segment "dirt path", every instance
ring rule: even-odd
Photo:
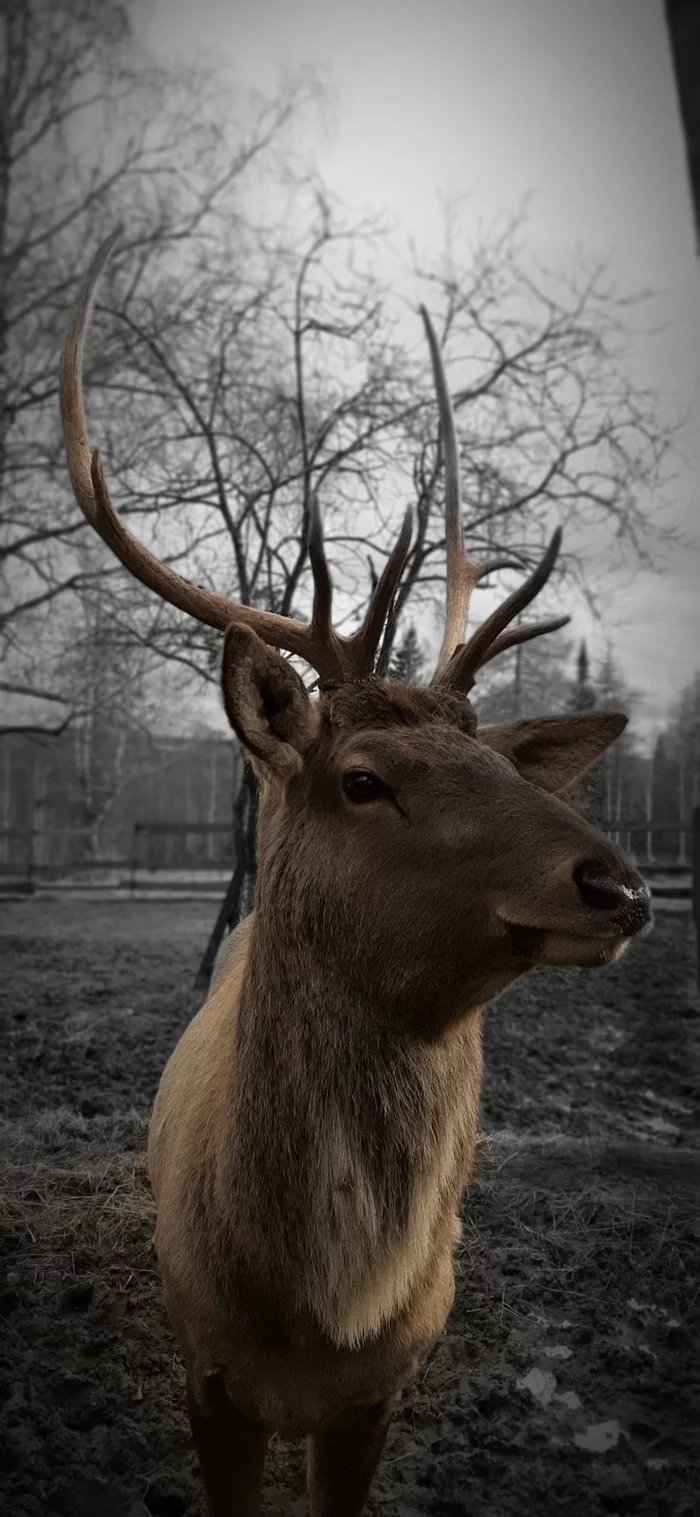
[[[369,1512],[402,1517],[516,1517],[616,1513],[685,1517],[700,1512],[697,1495],[700,1444],[700,1022],[688,917],[662,916],[656,933],[607,974],[534,976],[489,1011],[480,1175],[465,1202],[457,1304],[440,1344],[392,1429]],[[150,1246],[152,1217],[139,1157],[148,1110],[163,1063],[189,1015],[187,990],[211,917],[208,904],[73,906],[63,901],[37,912],[36,902],[4,907],[2,943],[3,1065],[0,1077],[3,1153],[0,1313],[0,1505],[15,1517],[193,1517],[200,1511],[197,1473],[183,1409],[182,1371],[163,1318]],[[278,1441],[272,1449],[263,1508],[268,1517],[303,1513],[303,1451]]]

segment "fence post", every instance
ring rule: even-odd
[[[28,839],[28,884],[29,894],[36,890],[37,876],[44,861],[43,852],[45,815],[46,781],[45,770],[41,769],[38,780],[35,773],[35,788],[33,800],[31,821]]]
[[[136,876],[138,864],[138,852],[139,836],[142,829],[140,824],[137,820],[133,825],[130,877],[129,887],[131,899],[134,897],[136,882]]]
[[[247,883],[254,888],[256,869],[256,835],[258,804],[258,792],[252,768],[247,762],[239,781],[239,786],[234,805],[234,842],[235,868],[195,979],[193,989],[203,993],[208,990],[215,960],[227,927],[230,931],[252,908],[252,889],[245,890]]]
[[[693,811],[692,826],[692,906],[696,937],[697,961],[697,973],[698,991],[700,995],[700,806],[696,806]]]

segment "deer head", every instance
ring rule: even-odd
[[[558,529],[536,571],[465,640],[470,592],[494,564],[477,565],[464,551],[458,453],[452,407],[436,336],[426,310],[421,310],[432,359],[445,464],[447,569],[446,627],[436,673],[424,690],[373,673],[380,636],[411,544],[410,512],[375,589],[360,631],[344,638],[331,626],[332,590],[317,502],[312,507],[308,544],[315,587],[310,624],[232,602],[188,582],[152,555],[124,526],[112,505],[99,458],[88,446],[81,386],[82,345],[90,300],[111,243],[99,251],[82,285],[65,345],[61,381],[61,405],[71,481],[83,514],[126,568],[168,602],[225,633],[222,670],[223,698],[229,721],[256,766],[262,785],[259,833],[258,918],[283,931],[290,955],[300,940],[386,1017],[436,1033],[533,966],[596,966],[612,961],[649,919],[648,890],[618,850],[576,813],[568,798],[572,787],[624,728],[626,717],[605,711],[480,728],[468,697],[480,667],[506,649],[564,625],[568,617],[513,627],[513,619],[534,599],[551,574],[561,543]],[[313,700],[282,649],[303,658],[320,675],[321,695]]]

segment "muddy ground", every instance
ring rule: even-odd
[[[375,1517],[516,1517],[616,1513],[677,1517],[700,1513],[700,1021],[690,918],[665,915],[650,938],[607,973],[538,975],[510,992],[488,1014],[481,1170],[465,1201],[457,1301],[445,1335],[396,1419],[369,1506]],[[3,1150],[0,1309],[0,1507],[13,1517],[193,1517],[202,1510],[196,1463],[184,1414],[183,1373],[163,1316],[151,1250],[152,1218],[140,1157],[148,1113],[161,1068],[192,1008],[188,987],[210,923],[212,905],[59,903],[4,904],[0,947],[3,1057],[0,1080]],[[277,1441],[271,1450],[262,1511],[292,1517],[303,1512],[303,1449]]]

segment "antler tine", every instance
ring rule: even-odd
[[[459,459],[453,410],[439,343],[429,314],[425,306],[421,305],[420,309],[430,350],[445,463],[445,511],[447,568],[446,581],[446,619],[444,636],[438,663],[437,676],[441,675],[464,635],[471,591],[483,573],[482,567],[469,558],[464,550]]]
[[[310,502],[308,548],[314,583],[314,592],[311,627],[315,635],[320,638],[328,637],[332,630],[331,618],[332,600],[332,584],[325,551],[322,521],[317,496],[313,494]]]
[[[232,602],[185,579],[155,557],[124,525],[112,504],[98,453],[91,454],[87,435],[82,386],[82,364],[84,337],[97,281],[120,233],[114,232],[97,251],[84,278],[75,303],[63,351],[60,382],[61,413],[69,472],[77,502],[89,522],[126,569],[137,579],[169,603],[203,623],[222,631],[234,620],[252,628],[268,644],[295,654],[311,664],[324,677],[332,677],[339,669],[336,644],[317,635],[322,615],[319,609],[317,626],[306,626],[289,617]],[[330,582],[326,565],[326,583],[321,587],[322,572],[314,546],[312,564],[320,608],[326,602],[330,613]]]
[[[309,511],[308,549],[314,584],[314,591],[311,622],[309,629],[313,650],[305,655],[307,659],[318,672],[323,680],[341,680],[346,672],[347,660],[343,653],[346,640],[335,634],[331,620],[333,587],[325,551],[322,519],[317,496],[312,493]]]
[[[466,691],[472,687],[477,669],[508,648],[565,625],[571,618],[565,617],[504,632],[510,621],[535,597],[550,575],[560,549],[561,529],[557,529],[540,564],[522,586],[511,595],[466,642],[462,642],[471,592],[477,582],[497,568],[512,567],[506,560],[496,560],[481,565],[469,558],[464,549],[459,464],[454,415],[439,344],[427,309],[421,305],[420,309],[430,350],[445,460],[445,506],[447,561],[447,600],[445,633],[433,684],[449,685]]]
[[[185,579],[155,557],[134,537],[118,515],[110,498],[99,454],[96,450],[89,461],[93,500],[91,523],[110,549],[129,572],[148,588],[154,590],[161,598],[205,624],[223,632],[233,619],[244,621],[257,614],[250,608],[239,607],[214,592],[207,591]],[[248,625],[258,626],[255,622],[248,621]]]
[[[406,511],[400,534],[372,594],[362,627],[349,641],[352,652],[353,666],[357,676],[372,672],[377,650],[384,626],[410,547],[413,528],[413,514],[410,506]]]
[[[98,279],[121,233],[115,231],[97,251],[82,282],[73,310],[62,356],[60,383],[61,413],[69,472],[76,499],[85,517],[126,568],[137,578],[180,609],[221,630],[233,619],[235,607],[220,597],[211,595],[188,582],[151,555],[125,527],[112,505],[98,452],[92,454],[89,446],[84,409],[82,374],[84,339]]]
[[[104,242],[97,251],[80,286],[74,305],[62,355],[60,378],[60,402],[62,423],[70,477],[76,499],[87,521],[99,532],[99,514],[93,489],[91,452],[88,441],[83,399],[82,376],[84,339],[91,312],[96,287],[100,276],[121,234],[119,227]]]
[[[516,646],[530,641],[540,636],[557,631],[570,623],[571,618],[568,614],[564,616],[524,625],[502,632],[495,640],[481,662],[480,668],[500,654]]]
[[[519,612],[533,600],[550,577],[561,546],[562,532],[558,526],[540,563],[524,583],[517,589],[491,614],[466,643],[456,649],[448,665],[436,682],[466,691],[472,687],[477,670],[498,652],[521,641],[528,641],[528,636],[515,636],[517,632],[534,636],[540,634],[528,628],[515,629],[506,642],[502,640],[499,647],[494,646],[503,635],[504,630]],[[540,630],[554,630],[551,625],[546,628],[542,626]]]

